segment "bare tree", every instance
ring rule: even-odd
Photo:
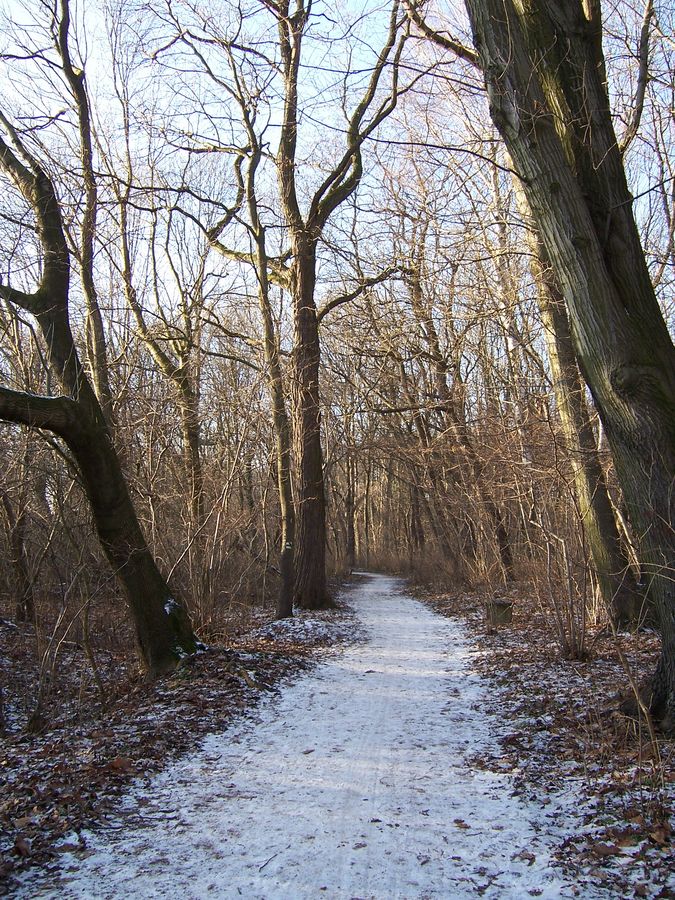
[[[673,473],[675,469],[675,351],[656,299],[635,222],[619,144],[613,128],[605,78],[600,7],[597,2],[557,4],[544,0],[534,3],[467,0],[476,47],[485,76],[492,117],[505,141],[518,172],[567,305],[575,348],[584,376],[592,392],[609,441],[633,528],[639,537],[640,559],[659,614],[663,648],[653,685],[650,708],[668,729],[675,725],[675,553]]]
[[[329,600],[326,584],[325,551],[326,535],[319,381],[320,345],[315,295],[316,281],[317,247],[329,218],[358,187],[363,171],[362,150],[366,140],[395,108],[399,94],[397,68],[406,36],[401,30],[401,18],[398,0],[392,4],[387,35],[365,89],[348,118],[344,151],[310,199],[307,213],[303,215],[299,193],[299,175],[296,158],[300,117],[298,106],[298,92],[303,40],[310,22],[311,3],[297,0],[293,12],[288,0],[268,4],[277,19],[284,86],[284,108],[278,149],[276,157],[282,206],[290,237],[290,283],[293,300],[295,338],[294,343],[295,389],[294,411],[298,474],[298,509],[295,598],[300,606],[316,609]],[[382,99],[380,84],[386,71],[391,73],[391,86]]]
[[[39,244],[41,270],[37,287],[30,292],[8,284],[0,285],[0,295],[6,302],[34,316],[44,343],[44,355],[63,392],[61,396],[37,395],[0,387],[0,418],[49,431],[63,440],[74,457],[91,506],[95,527],[104,551],[127,596],[143,660],[152,674],[173,668],[182,656],[195,650],[195,639],[185,609],[172,595],[146,543],[135,512],[103,409],[80,361],[70,324],[69,303],[72,269],[61,207],[51,178],[5,115],[0,115],[5,137],[0,137],[0,165],[31,212]],[[53,23],[62,60],[67,46],[69,18],[67,0],[62,0],[60,16]],[[84,82],[84,72],[72,70],[73,77]],[[30,224],[24,238],[31,233]]]

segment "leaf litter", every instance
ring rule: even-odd
[[[468,631],[456,618],[442,619],[403,593],[400,580],[377,575],[350,589],[350,600],[370,638],[329,657],[278,693],[256,690],[234,674],[221,691],[207,672],[218,656],[207,654],[175,682],[195,682],[182,700],[174,684],[152,688],[141,733],[153,722],[159,735],[178,737],[141,755],[124,718],[106,723],[119,742],[103,743],[108,758],[101,760],[101,738],[70,733],[71,742],[82,738],[79,757],[90,755],[89,774],[105,772],[88,797],[92,808],[69,833],[67,816],[57,857],[51,846],[51,872],[24,875],[12,891],[24,897],[196,897],[298,898],[325,895],[338,898],[525,897],[666,897],[673,888],[670,835],[662,792],[660,822],[635,792],[637,765],[589,766],[587,727],[569,728],[570,708],[581,723],[589,679],[574,666],[558,666],[555,657],[513,630],[487,635],[475,615]],[[264,668],[259,655],[284,657],[276,684],[324,654],[319,649],[354,632],[354,621],[332,611],[314,623],[296,620],[263,626],[241,637],[235,666],[264,682]],[[44,823],[39,802],[36,814],[20,815],[13,859],[32,860],[31,829]],[[143,704],[129,698],[126,716],[143,714]],[[164,719],[154,708],[159,693],[169,701]],[[435,597],[435,605],[450,613],[456,601]],[[87,810],[87,793],[79,783],[83,806]],[[201,750],[189,752],[203,735]],[[617,794],[617,780],[627,788]]]

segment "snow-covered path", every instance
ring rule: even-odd
[[[347,649],[260,706],[255,720],[237,721],[226,733],[208,737],[202,749],[131,795],[127,805],[138,810],[144,823],[87,836],[91,854],[83,858],[65,854],[59,880],[25,882],[22,897],[151,898],[327,898],[487,898],[572,897],[574,888],[549,863],[564,808],[554,803],[544,806],[512,797],[513,784],[507,775],[474,768],[471,757],[494,748],[495,736],[502,724],[488,712],[488,690],[472,670],[469,646],[462,627],[405,595],[401,580],[377,575],[352,589],[348,597],[368,632],[370,641]],[[586,885],[584,897],[595,896]]]

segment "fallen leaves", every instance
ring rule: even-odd
[[[23,857],[29,857],[31,854],[31,841],[21,835],[17,835],[14,842],[13,851],[16,855]]]
[[[130,778],[159,771],[169,759],[193,749],[204,735],[224,728],[233,717],[253,709],[260,698],[260,688],[271,688],[309,667],[324,648],[345,641],[354,630],[351,613],[338,609],[311,615],[324,617],[320,625],[301,626],[301,616],[282,632],[274,626],[266,637],[242,631],[227,650],[215,648],[200,655],[177,675],[149,684],[110,656],[103,672],[111,687],[105,712],[92,693],[89,706],[73,707],[64,695],[54,708],[50,729],[39,736],[24,734],[21,723],[27,720],[33,689],[26,660],[31,659],[30,634],[11,631],[12,653],[3,634],[0,655],[4,666],[17,665],[13,688],[24,706],[14,706],[11,729],[3,736],[0,752],[0,880],[10,880],[13,872],[31,865],[45,865],[58,854],[70,852],[87,853],[79,832],[101,824],[128,784]],[[86,662],[82,654],[69,657],[61,677],[64,690],[70,685],[71,695],[82,704],[81,683]]]
[[[650,839],[656,844],[663,847],[670,843],[671,837],[671,829],[668,823],[663,823],[653,830],[649,832]]]
[[[128,757],[118,756],[106,764],[105,768],[109,771],[124,774],[128,774],[134,771],[135,767],[132,759]]]
[[[588,877],[598,878],[617,896],[634,896],[670,897],[675,858],[670,822],[675,778],[675,743],[664,741],[652,746],[647,730],[620,713],[617,689],[627,681],[618,650],[627,661],[638,684],[651,674],[659,649],[659,638],[651,633],[622,634],[615,638],[609,630],[589,629],[589,646],[593,647],[594,659],[583,663],[561,659],[551,623],[519,584],[511,588],[516,600],[513,625],[487,634],[483,614],[484,599],[480,593],[430,594],[422,588],[422,596],[436,611],[466,620],[478,647],[473,659],[477,672],[496,686],[493,695],[496,710],[510,724],[491,753],[471,760],[477,770],[514,773],[514,795],[546,800],[546,795],[564,794],[567,784],[584,785],[585,803],[578,809],[584,823],[578,834],[562,843],[557,857],[562,867]]]

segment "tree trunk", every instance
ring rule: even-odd
[[[644,590],[638,585],[618,530],[603,470],[600,461],[584,395],[584,386],[579,373],[569,331],[569,324],[563,302],[550,270],[538,267],[539,302],[559,415],[568,448],[574,479],[574,487],[585,538],[603,598],[615,627],[626,628],[644,621],[646,615]]]
[[[91,505],[97,533],[106,556],[124,587],[132,613],[141,654],[150,672],[155,675],[173,669],[180,658],[195,651],[196,643],[186,611],[173,597],[151,554],[139,525],[122,472],[105,426],[72,427],[67,435],[62,435],[76,458]]]
[[[538,303],[542,320],[557,407],[574,477],[574,488],[584,535],[603,599],[616,628],[632,627],[649,619],[644,587],[638,583],[620,534],[600,460],[585,398],[585,387],[579,372],[564,300],[542,243],[531,221],[531,214],[524,192],[514,177],[514,184],[519,210],[527,225],[526,238],[532,254],[531,269],[538,293]]]
[[[293,613],[293,598],[295,583],[294,551],[295,547],[295,513],[292,492],[292,471],[291,456],[292,450],[291,429],[286,407],[278,348],[274,332],[266,327],[266,343],[274,345],[268,347],[266,352],[269,370],[268,382],[272,403],[273,420],[276,443],[276,463],[281,525],[281,535],[280,566],[281,580],[276,609],[276,619],[291,617]],[[267,306],[267,314],[271,320]]]
[[[172,596],[144,539],[104,414],[80,361],[70,327],[68,310],[70,278],[70,258],[65,238],[61,212],[52,182],[34,160],[29,157],[31,168],[25,167],[6,143],[0,139],[0,161],[33,208],[42,249],[42,275],[37,291],[28,294],[0,284],[0,296],[35,316],[43,337],[47,359],[66,396],[47,398],[0,387],[0,419],[49,430],[61,437],[74,455],[90,502],[96,530],[104,552],[124,590],[131,610],[142,658],[152,675],[175,667],[181,657],[195,651],[196,642],[186,611]]]
[[[548,0],[467,0],[475,41],[487,83],[492,117],[506,142],[567,305],[576,354],[595,401],[609,442],[634,532],[639,538],[640,561],[658,612],[662,638],[662,651],[651,695],[651,710],[666,728],[675,728],[675,551],[673,474],[675,470],[675,351],[652,286],[632,211],[632,201],[611,119],[602,56],[599,5],[594,3],[587,19],[580,1],[561,4]]]
[[[295,601],[300,608],[317,609],[331,604],[327,589],[325,565],[326,543],[326,512],[321,439],[319,378],[320,352],[318,326],[314,296],[316,261],[316,243],[303,234],[295,234],[293,244],[293,291],[295,338],[295,379],[296,401],[294,405],[295,420],[294,424],[297,455],[297,495],[298,501],[296,559]]]
[[[181,362],[172,376],[168,371],[164,372],[176,385],[181,428],[184,472],[188,483],[190,496],[190,515],[188,525],[189,555],[194,608],[198,609],[201,621],[205,621],[212,611],[212,575],[208,562],[204,481],[201,457],[201,424],[199,414],[199,378],[192,373],[188,359],[181,358]]]
[[[193,528],[196,533],[202,528],[205,519],[204,506],[204,491],[203,474],[201,462],[201,428],[199,414],[199,400],[193,386],[194,382],[191,376],[184,373],[186,364],[179,369],[182,374],[176,377],[176,383],[178,387],[184,469],[189,483],[190,493],[190,508]]]
[[[35,624],[36,618],[33,585],[26,549],[25,537],[26,529],[26,511],[24,503],[21,499],[19,509],[15,510],[9,495],[5,490],[0,490],[0,495],[7,523],[11,557],[16,583],[16,611],[15,615],[18,622],[27,622]]]

